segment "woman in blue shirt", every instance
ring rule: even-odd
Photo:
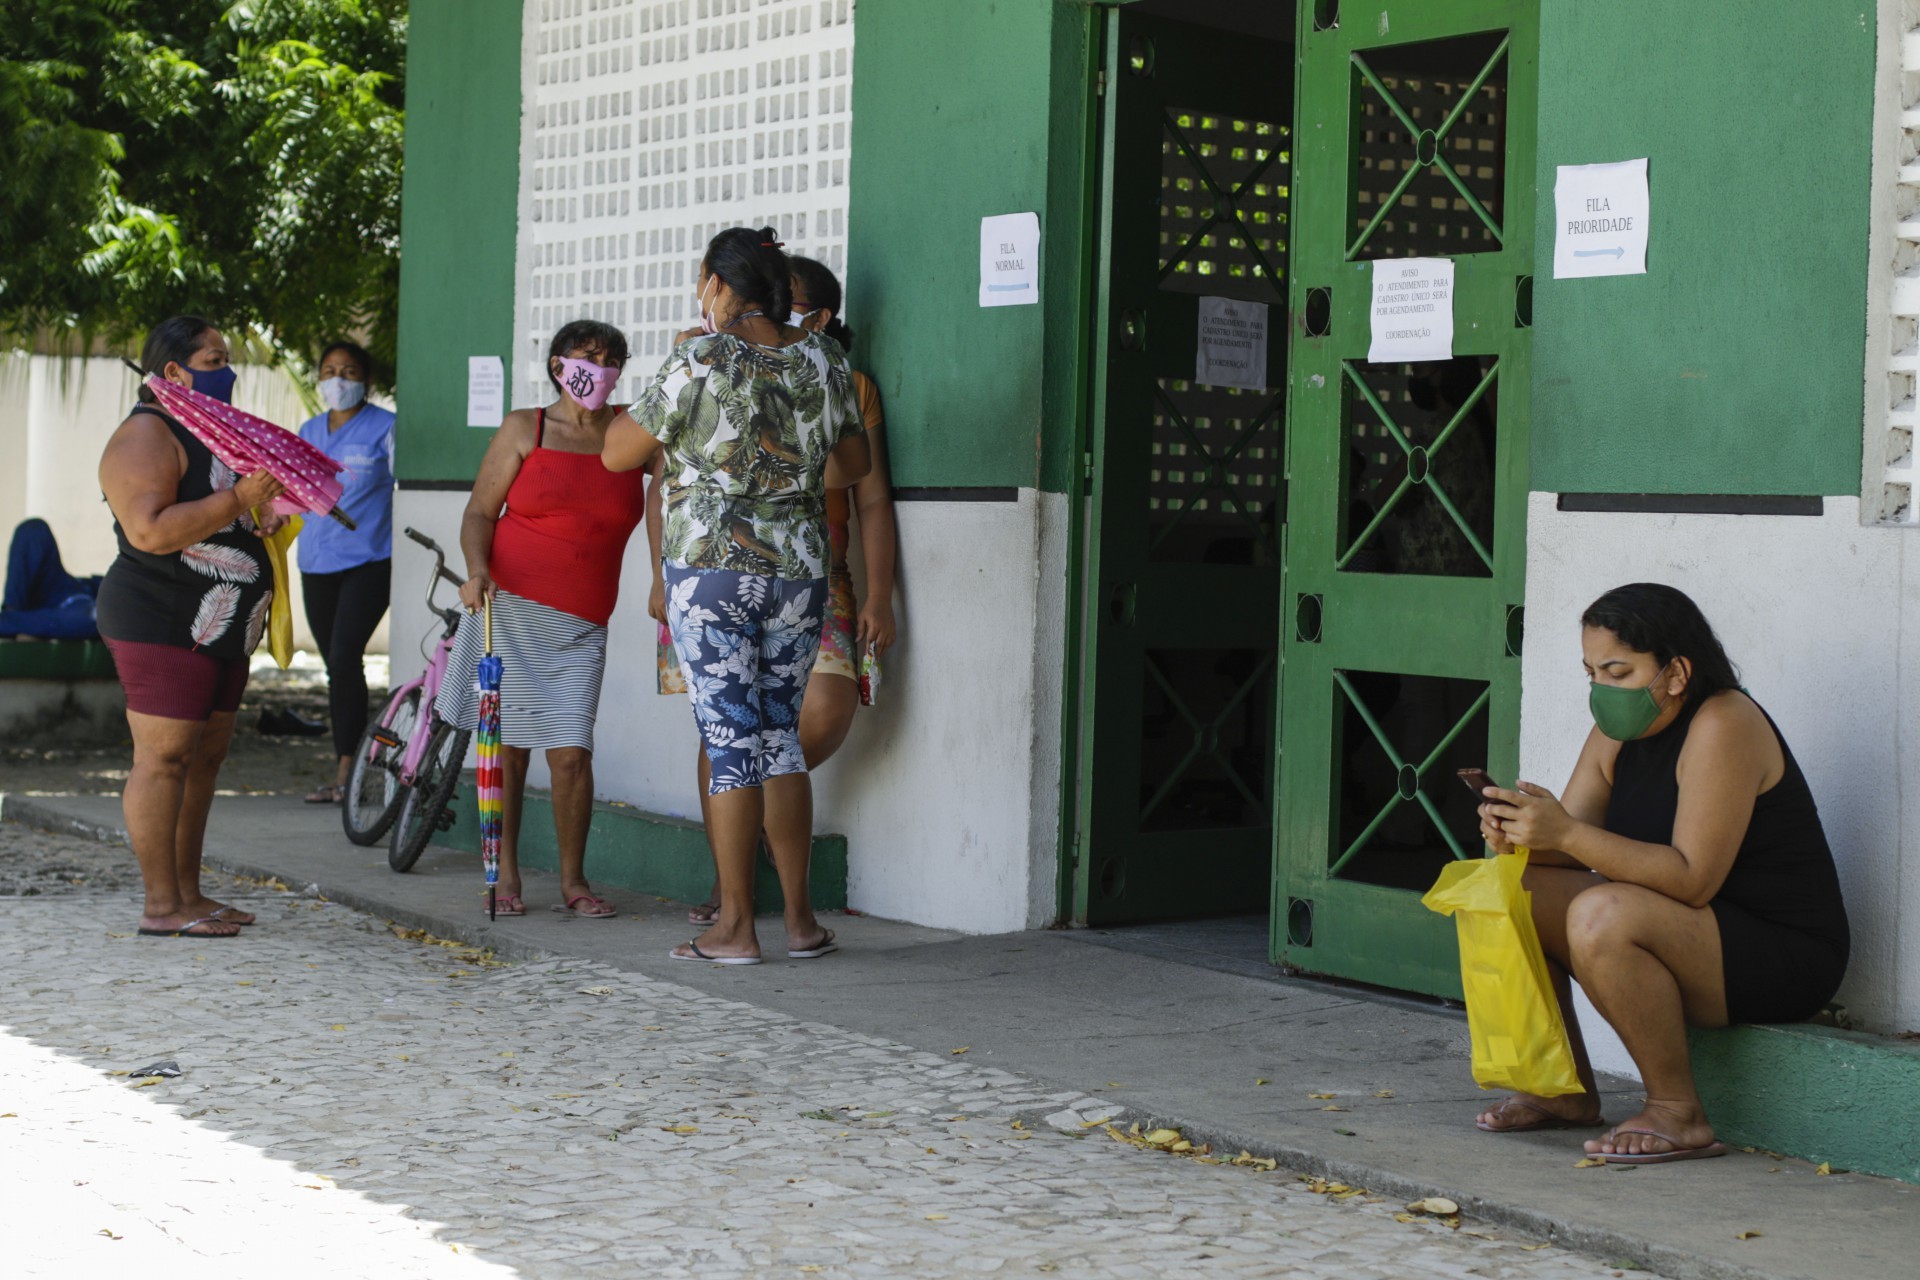
[[[344,796],[351,756],[369,720],[368,691],[363,664],[365,647],[388,607],[391,568],[394,413],[365,401],[372,364],[369,354],[360,345],[341,339],[324,349],[318,369],[318,391],[327,410],[302,425],[299,435],[343,464],[345,490],[339,505],[358,525],[352,530],[333,520],[307,521],[297,541],[306,615],[327,669],[331,728],[338,761],[337,779],[305,797],[309,803],[339,803]]]

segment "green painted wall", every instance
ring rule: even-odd
[[[1857,494],[1862,427],[1875,31],[1872,5],[1818,0],[1542,0],[1532,489],[1543,491],[1732,494]],[[1651,212],[1647,276],[1558,281],[1551,280],[1555,166],[1629,159],[1649,156]]]
[[[1065,486],[1076,429],[1079,337],[1085,296],[1078,268],[1086,253],[1081,222],[1084,196],[1088,6],[1052,0],[861,0],[855,46],[849,302],[859,333],[855,362],[876,378],[886,405],[894,478],[898,486]],[[1037,211],[1042,229],[1042,303],[1034,307],[978,307],[979,221],[988,214]]]
[[[589,843],[594,881],[685,903],[705,902],[713,882],[714,864],[703,826],[698,823],[648,812],[628,805],[596,802],[590,822]],[[845,910],[847,892],[847,838],[839,834],[814,834],[808,884],[813,905],[822,910]],[[522,866],[557,872],[559,863],[550,792],[529,788],[521,832],[520,855]],[[438,843],[478,855],[481,846],[476,805],[462,801],[474,794],[471,772],[452,804],[456,824],[439,838]],[[774,869],[763,858],[755,863],[755,902],[758,913],[779,912],[785,902]]]
[[[1920,1182],[1920,1129],[1894,1116],[1907,1116],[1920,1092],[1920,1044],[1808,1025],[1744,1026],[1690,1033],[1690,1046],[1702,1100],[1718,1135],[1730,1143],[1780,1152],[1841,1169]]]
[[[398,360],[397,478],[405,481],[471,481],[492,433],[465,427],[467,357],[511,354],[519,170],[521,0],[413,0],[410,17]]]

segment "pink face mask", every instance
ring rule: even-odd
[[[621,372],[619,368],[599,365],[587,360],[562,356],[559,380],[564,390],[584,408],[590,411],[597,411],[605,405]]]

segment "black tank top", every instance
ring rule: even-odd
[[[265,627],[274,581],[265,545],[253,532],[252,519],[244,513],[239,520],[180,552],[161,556],[134,548],[116,517],[114,528],[119,554],[102,581],[97,603],[97,623],[102,637],[114,640],[163,644],[198,650],[223,660],[242,658],[253,652]],[[194,434],[160,410],[142,404],[133,411],[159,416],[185,451],[188,465],[178,484],[176,502],[193,502],[234,486],[237,478]]]
[[[1770,715],[1767,720],[1782,751],[1785,772],[1775,786],[1757,796],[1749,826],[1726,879],[1714,902],[1731,902],[1756,917],[1824,942],[1844,957],[1851,941],[1834,860],[1807,781]],[[1649,738],[1623,743],[1617,757],[1605,826],[1610,832],[1650,844],[1671,844],[1679,794],[1676,767],[1700,703],[1694,703],[1666,730]]]

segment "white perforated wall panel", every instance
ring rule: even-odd
[[[545,372],[546,345],[557,327],[582,316],[611,322],[627,332],[634,356],[615,396],[627,396],[655,371],[674,334],[696,321],[694,283],[703,246],[716,231],[733,225],[777,227],[788,250],[845,270],[854,0],[527,0],[523,49],[523,118],[513,396],[517,405],[544,404],[553,397]]]

